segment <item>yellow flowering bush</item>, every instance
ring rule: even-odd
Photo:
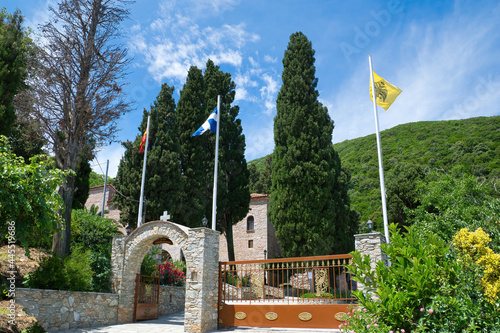
[[[467,262],[475,262],[483,271],[483,275],[481,281],[485,298],[491,303],[495,302],[500,294],[500,254],[494,253],[494,251],[487,246],[491,240],[488,234],[481,229],[483,228],[478,228],[475,232],[471,232],[467,229],[463,228],[453,237],[453,244],[457,250],[460,258]]]
[[[495,253],[491,250],[487,254],[483,256],[478,260],[478,264],[484,269],[484,274],[481,281],[484,288],[484,292],[485,296],[489,302],[494,303],[500,294],[500,254]]]

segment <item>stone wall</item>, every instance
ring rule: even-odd
[[[22,305],[26,313],[36,318],[39,323],[47,330],[54,331],[75,328],[93,327],[114,324],[117,322],[118,299],[118,294],[105,293],[83,292],[63,291],[43,289],[32,289],[18,288],[16,291],[16,302]]]
[[[275,230],[267,215],[269,198],[268,194],[251,194],[250,209],[246,217],[233,226],[233,239],[235,255],[235,260],[255,260],[264,259],[264,250],[267,250],[267,258],[273,258],[277,256],[282,252],[275,235]],[[220,240],[220,245],[219,256],[221,261],[228,261],[227,247],[227,243],[225,235],[221,235]],[[247,230],[247,221],[249,217],[254,217],[254,230]]]
[[[375,232],[371,233],[360,234],[354,235],[355,239],[355,249],[359,251],[363,255],[369,255],[371,260],[371,266],[374,271],[376,266],[376,262],[380,261],[387,262],[387,256],[382,252],[381,245],[386,242],[385,236],[379,232]]]
[[[183,286],[178,287],[168,286],[160,286],[159,316],[167,315],[184,311],[185,303],[185,287]]]
[[[64,330],[72,328],[83,328],[117,324],[118,304],[119,294],[105,293],[64,291],[42,289],[34,289],[18,288],[16,291],[16,302],[22,305],[26,313],[36,318],[39,323],[47,330],[53,331]],[[166,315],[183,311],[185,306],[185,287],[160,286],[159,313],[160,316]]]
[[[107,183],[106,200],[104,209],[110,212],[104,215],[104,216],[108,218],[112,219],[119,222],[120,216],[120,211],[113,204],[112,199],[116,192],[116,189],[111,185]],[[88,209],[90,209],[92,205],[99,207],[99,211],[101,211],[102,202],[103,198],[103,193],[104,185],[99,185],[101,186],[96,186],[89,189],[89,195],[84,206]],[[122,232],[125,230],[121,230]]]
[[[220,232],[205,228],[194,228],[189,230],[189,243],[185,251],[187,267],[186,286],[185,317],[184,332],[205,332],[217,329],[218,304],[218,284],[219,240]]]

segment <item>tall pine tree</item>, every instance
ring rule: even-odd
[[[144,110],[142,123],[139,128],[140,132],[133,143],[129,141],[123,144],[126,149],[125,154],[120,163],[116,179],[116,188],[127,197],[114,196],[114,201],[122,211],[121,221],[124,225],[129,224],[132,228],[137,226],[138,205],[142,175],[142,170],[144,154],[139,154],[139,145],[147,125],[147,118],[150,114],[150,123],[148,153],[146,164],[145,199],[145,206],[146,218],[144,222],[158,220],[164,210],[174,213],[179,211],[179,194],[182,188],[179,159],[179,144],[175,121],[176,109],[175,102],[172,96],[174,88],[163,83],[160,93],[148,112]]]
[[[323,255],[348,251],[346,238],[352,238],[349,234],[350,216],[349,201],[347,195],[347,185],[348,177],[342,177],[341,162],[332,145],[332,133],[334,126],[327,109],[318,100],[317,81],[314,64],[315,60],[311,43],[303,33],[299,32],[291,35],[288,47],[284,54],[282,79],[283,83],[277,98],[277,114],[274,121],[275,147],[272,162],[272,185],[270,199],[270,219],[274,226],[285,256]]]

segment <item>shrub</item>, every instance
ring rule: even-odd
[[[111,238],[119,234],[117,225],[114,220],[102,217],[97,215],[97,207],[92,206],[90,210],[84,209],[72,211],[72,247],[83,247],[91,250],[91,267],[94,273],[90,287],[90,291],[101,292],[110,292],[111,262]]]
[[[37,269],[28,275],[28,278],[25,284],[31,288],[80,291],[89,291],[91,286],[93,272],[91,268],[92,261],[91,256],[91,252],[77,248],[64,260],[56,255],[44,258]]]
[[[362,257],[358,251],[353,252],[353,265],[349,266],[350,273],[354,274],[353,279],[364,286],[353,293],[358,299],[361,310],[350,312],[347,323],[341,327],[344,332],[431,332],[493,332],[500,327],[500,306],[487,301],[481,283],[482,270],[473,262],[467,262],[453,247],[448,245],[434,233],[424,238],[418,236],[413,227],[407,228],[407,233],[404,238],[393,223],[390,228],[392,237],[390,245],[383,245],[382,249],[389,257],[392,266],[388,267],[381,262],[377,262],[375,271],[371,271],[370,258],[366,256]]]
[[[110,279],[112,271],[111,268],[111,256],[107,254],[92,252],[92,262],[91,267],[94,273],[92,277],[91,290],[97,292],[111,292],[111,286]]]
[[[73,251],[70,256],[67,257],[64,262],[66,271],[67,271],[70,281],[69,290],[80,291],[90,291],[91,289],[92,278],[94,274],[91,266],[93,261],[91,256],[92,254],[90,250],[85,251],[81,248],[72,249]]]
[[[85,209],[72,211],[71,231],[72,231],[71,237],[72,247],[78,246],[82,246],[86,249],[90,249],[94,252],[103,253],[111,252],[111,238],[119,234],[117,225],[114,220],[102,217],[94,214],[94,211]]]
[[[157,272],[160,279],[160,284],[165,285],[180,286],[184,285],[186,277],[184,272],[175,268],[174,263],[168,262],[163,264],[156,267]]]
[[[63,259],[56,255],[49,257],[45,257],[40,263],[37,269],[29,274],[27,280],[25,281],[28,287],[33,288],[44,289],[67,290],[69,289],[69,277],[67,272],[64,268],[64,263]]]
[[[141,275],[145,275],[150,276],[155,275],[157,271],[156,266],[157,268],[158,263],[154,258],[155,255],[161,254],[161,250],[158,246],[153,246],[150,250],[145,256],[141,264]]]

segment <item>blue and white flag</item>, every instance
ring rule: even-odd
[[[200,135],[204,133],[209,129],[210,129],[212,133],[216,133],[217,125],[217,106],[205,122],[191,137]]]

